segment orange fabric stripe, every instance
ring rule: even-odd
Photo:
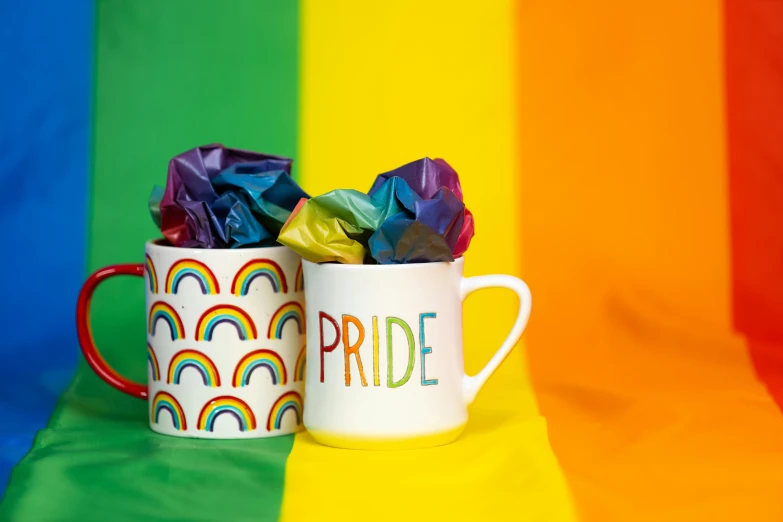
[[[523,3],[518,12],[519,90],[523,272],[533,291],[535,307],[527,339],[531,376],[550,429],[550,439],[584,521],[782,520],[783,505],[776,497],[783,488],[783,418],[755,376],[744,341],[731,332],[731,278],[722,86],[722,16],[718,2],[665,0],[654,4],[631,2],[549,3]]]
[[[783,408],[783,261],[783,148],[780,143],[783,132],[783,42],[783,3],[742,0],[726,0],[726,64],[731,212],[734,319],[736,329],[749,337],[752,357],[760,377],[767,385],[779,405]]]

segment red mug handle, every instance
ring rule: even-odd
[[[146,399],[148,394],[146,385],[140,384],[124,378],[109,365],[97,349],[92,334],[90,323],[90,307],[93,294],[99,284],[116,275],[131,275],[144,277],[144,264],[120,264],[105,267],[98,270],[91,275],[84,284],[78,297],[76,313],[76,323],[78,336],[82,351],[88,363],[94,372],[108,384],[121,391],[135,397]]]

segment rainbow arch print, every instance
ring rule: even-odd
[[[156,382],[160,380],[160,369],[157,357],[152,347],[148,342],[147,347],[147,359],[151,369],[152,380]]]
[[[219,373],[213,361],[206,355],[201,352],[189,349],[179,351],[173,356],[169,365],[167,383],[176,385],[180,384],[181,376],[186,369],[191,368],[198,372],[202,379],[204,385],[210,387],[218,387],[221,385]]]
[[[180,283],[186,278],[190,277],[197,280],[201,289],[203,295],[217,295],[220,291],[219,284],[213,272],[202,262],[192,259],[182,259],[173,264],[170,268],[167,275],[165,285],[165,292],[168,294],[177,294]]]
[[[294,379],[295,382],[299,381],[303,381],[305,377],[306,357],[306,345],[303,345],[299,353],[295,364]]]
[[[187,425],[185,415],[181,406],[174,396],[164,391],[159,391],[154,397],[151,410],[151,423],[159,424],[161,411],[167,411],[171,415],[173,426],[179,431],[183,431],[187,430]]]
[[[158,294],[158,282],[157,273],[155,269],[154,264],[148,254],[145,254],[145,271],[147,272],[149,289],[152,294]]]
[[[304,333],[305,326],[304,319],[304,312],[302,307],[297,301],[291,301],[284,304],[272,315],[267,334],[267,339],[281,339],[284,325],[290,320],[295,321],[300,335]]]
[[[255,430],[257,426],[255,416],[252,410],[245,402],[238,398],[229,396],[221,396],[213,399],[206,403],[202,409],[199,416],[197,426],[199,430],[204,431],[213,432],[216,419],[223,414],[227,414],[233,417],[237,420],[240,431],[250,431]]]
[[[182,321],[176,311],[169,305],[162,301],[156,301],[150,309],[148,321],[148,332],[154,336],[157,330],[157,324],[162,319],[169,327],[172,341],[186,338]]]
[[[256,326],[251,317],[243,310],[237,306],[224,304],[225,305],[217,305],[207,310],[200,318],[196,326],[195,337],[197,341],[211,341],[215,329],[219,324],[226,323],[232,324],[235,327],[240,340],[255,340],[257,337],[257,331]]]
[[[232,379],[234,387],[240,387],[247,386],[254,371],[259,368],[266,368],[271,376],[272,384],[287,384],[287,374],[284,362],[276,352],[265,349],[261,349],[249,353],[242,358],[237,365]]]
[[[274,429],[280,429],[284,414],[289,410],[293,410],[296,416],[298,426],[302,421],[302,413],[303,407],[301,395],[295,391],[289,391],[280,396],[273,405],[269,413],[267,421],[267,431],[271,431]]]
[[[300,292],[304,290],[303,268],[301,260],[296,271],[295,282],[295,286],[294,288],[295,292]]]
[[[259,277],[267,279],[271,284],[274,293],[278,293],[282,290],[283,293],[288,293],[288,288],[286,278],[284,273],[280,266],[274,261],[269,259],[255,259],[250,261],[240,268],[233,280],[231,290],[232,294],[236,296],[244,296],[248,294],[252,282]]]

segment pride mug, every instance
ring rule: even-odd
[[[151,430],[167,435],[216,439],[269,437],[299,431],[302,418],[302,397],[305,360],[303,307],[304,301],[301,258],[288,248],[280,247],[221,250],[176,248],[159,241],[147,242],[145,263],[108,266],[95,272],[82,287],[77,306],[77,328],[82,351],[92,369],[108,384],[130,395],[147,400]],[[131,382],[112,369],[96,348],[90,329],[90,302],[97,285],[115,275],[133,275],[145,278],[147,322],[147,356],[148,375],[147,384]],[[141,360],[144,346],[139,346],[139,356]]]
[[[460,436],[467,422],[467,408],[483,385],[513,349],[526,327],[531,308],[531,295],[525,282],[506,274],[463,278],[464,257],[451,262],[393,265],[314,264],[303,260],[306,289],[307,354],[305,427],[317,442],[330,446],[355,449],[405,449],[435,446],[452,442]],[[462,302],[473,291],[489,287],[506,287],[516,292],[520,300],[520,308],[510,334],[482,371],[473,377],[465,375],[463,361]]]

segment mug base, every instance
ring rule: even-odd
[[[158,434],[171,437],[196,439],[207,440],[243,440],[254,439],[271,438],[290,435],[298,433],[305,430],[301,424],[297,429],[293,430],[266,432],[258,430],[243,432],[240,431],[228,433],[224,432],[216,432],[189,430],[185,431],[160,429],[151,424],[150,430]]]
[[[306,430],[320,444],[336,448],[346,449],[386,451],[391,450],[404,450],[428,448],[445,445],[453,442],[459,438],[465,428],[465,424],[444,432],[408,437],[366,437],[332,433],[316,430]]]

